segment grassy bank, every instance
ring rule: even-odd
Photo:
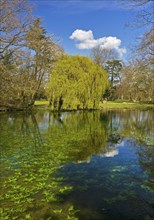
[[[137,103],[123,102],[119,103],[121,102],[113,102],[109,101],[105,103],[100,103],[100,109],[154,109],[154,104],[147,104]],[[48,108],[49,102],[50,101],[42,100],[38,100],[34,102],[36,107],[44,108]]]
[[[35,106],[48,106],[49,105],[49,101],[43,100],[36,100],[35,102]]]
[[[123,102],[111,102],[109,101],[105,103],[100,103],[100,108],[102,109],[106,108],[111,109],[122,109],[120,108],[127,109],[154,109],[154,104],[147,104],[139,103]]]

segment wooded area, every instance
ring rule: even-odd
[[[132,59],[125,63],[120,59],[114,50],[101,49],[100,47],[93,48],[89,57],[77,56],[71,56],[65,53],[63,49],[59,44],[58,38],[53,35],[49,34],[43,26],[40,18],[34,18],[31,5],[25,0],[13,0],[15,1],[2,0],[0,4],[0,10],[1,30],[0,40],[1,44],[0,49],[0,105],[0,109],[31,109],[36,99],[45,98],[49,99],[52,110],[71,109],[94,109],[98,108],[99,104],[102,100],[124,100],[136,102],[154,102],[154,91],[153,87],[154,83],[153,71],[154,57],[154,47],[153,16],[151,2],[145,1],[140,4],[133,6],[142,8],[143,4],[148,6],[146,11],[140,13],[140,19],[135,22],[142,25],[147,26],[147,30],[141,38],[139,43],[132,53]]]

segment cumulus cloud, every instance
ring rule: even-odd
[[[123,54],[127,53],[126,52],[126,49],[124,48],[117,48],[117,51],[122,58]]]
[[[81,41],[85,41],[89,39],[89,40],[93,40],[93,34],[91,30],[87,31],[85,31],[77,29],[77,30],[74,31],[70,37],[72,39],[78,40]]]
[[[94,39],[93,32],[91,30],[87,31],[82,30],[78,29],[71,34],[70,39],[74,40],[78,43],[76,43],[76,47],[79,49],[91,49],[97,46],[100,46],[100,48],[105,49],[112,50],[110,49],[115,49],[121,57],[124,53],[126,53],[126,49],[124,48],[120,48],[121,42],[121,40],[116,37],[111,36],[107,37],[97,38],[99,39]]]

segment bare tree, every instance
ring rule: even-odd
[[[0,106],[3,106],[7,108],[19,108],[23,109],[33,105],[37,94],[41,86],[42,82],[44,78],[48,73],[53,63],[57,59],[59,52],[60,54],[61,49],[51,36],[47,35],[46,31],[41,25],[40,19],[34,19],[32,15],[32,9],[26,0],[2,0],[0,3],[0,8],[1,12],[0,17],[1,21],[0,49],[0,91],[1,95],[0,100]]]
[[[106,62],[110,60],[110,61],[113,60],[118,59],[118,53],[113,49],[103,49],[99,46],[95,47],[91,50],[91,52],[90,56],[95,63],[101,65],[103,67],[105,66]]]
[[[22,46],[25,35],[26,34],[30,24],[31,23],[33,19],[32,14],[32,9],[31,7],[26,0],[12,0],[14,1],[6,0],[1,0],[0,5],[0,18],[1,22],[0,31],[0,58],[3,59],[7,54],[7,57],[9,53],[12,53],[18,49]]]

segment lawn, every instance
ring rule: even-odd
[[[105,103],[100,103],[100,109],[122,109],[120,108],[127,109],[133,109],[137,108],[142,109],[154,109],[154,104],[145,104],[139,103],[123,102],[118,102],[108,101]],[[49,101],[45,100],[38,100],[36,101],[35,102],[35,106],[46,107],[44,106],[48,107],[49,103]]]
[[[46,105],[48,106],[49,105],[49,101],[45,100],[36,100],[35,102],[35,106],[39,106]]]
[[[154,109],[154,104],[146,104],[140,103],[124,102],[114,102],[109,101],[105,103],[100,103],[100,107],[102,110],[102,108],[117,109],[123,108],[128,109],[140,108],[141,109]]]

